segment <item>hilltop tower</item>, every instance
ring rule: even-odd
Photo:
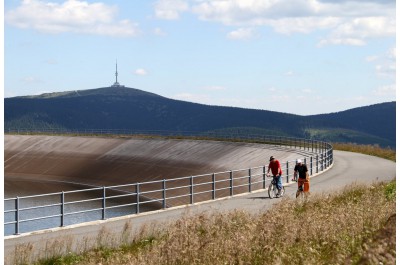
[[[117,63],[117,59],[116,62],[116,70],[115,75],[116,79],[115,83],[110,87],[123,87],[123,85],[120,85],[118,81],[118,76]]]

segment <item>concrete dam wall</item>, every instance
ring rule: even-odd
[[[298,152],[281,147],[261,144],[257,144],[214,141],[132,138],[81,137],[53,136],[5,135],[5,198],[80,189],[89,186],[109,186],[174,178],[253,167],[267,164],[268,158],[273,155],[283,162],[294,160],[305,155],[299,149]]]

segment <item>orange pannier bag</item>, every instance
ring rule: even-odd
[[[304,192],[309,192],[310,184],[309,179],[306,179],[304,182]]]
[[[310,184],[310,177],[307,171],[306,175],[306,179],[304,183],[304,192],[309,192]]]

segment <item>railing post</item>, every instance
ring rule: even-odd
[[[286,164],[286,173],[287,183],[289,183],[289,161],[287,161]]]
[[[162,189],[163,191],[163,209],[166,209],[166,181],[164,178],[162,183],[163,187]]]
[[[16,199],[15,204],[16,213],[15,211],[15,218],[16,222],[15,227],[15,234],[18,235],[19,233],[19,198],[17,195]]]
[[[266,167],[264,164],[263,169],[263,189],[266,189]]]
[[[193,204],[194,202],[194,185],[193,176],[191,176],[190,179],[190,203]]]
[[[103,186],[103,193],[102,208],[102,220],[105,220],[106,218],[106,188],[107,187]]]
[[[320,172],[319,171],[319,164],[318,153],[316,156],[316,173]]]
[[[140,205],[140,183],[138,182],[136,186],[136,202],[137,200],[136,209],[136,214],[139,214],[140,212],[139,203]]]
[[[233,173],[234,172],[230,171],[230,196],[233,196]]]
[[[61,196],[61,222],[60,226],[63,227],[64,225],[64,213],[65,207],[64,209],[65,203],[65,196],[64,191],[62,191]]]
[[[313,175],[313,158],[311,155],[310,160],[310,175]]]
[[[320,156],[321,171],[324,171],[324,162],[323,158],[324,154],[322,152]]]
[[[216,187],[215,178],[215,173],[213,173],[212,176],[212,199],[215,200],[216,196],[216,190],[215,192]]]
[[[251,186],[252,182],[251,175],[251,168],[249,168],[248,171],[248,175],[249,179],[248,180],[249,188],[249,192],[252,192],[252,187]]]

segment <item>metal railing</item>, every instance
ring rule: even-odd
[[[4,223],[6,235],[17,234],[44,229],[63,226],[95,220],[103,220],[117,216],[133,214],[171,207],[232,196],[239,194],[267,188],[269,181],[266,174],[267,165],[199,175],[114,186],[108,186],[45,194],[10,198],[4,200]],[[319,141],[275,136],[253,135],[252,139],[241,135],[242,139],[284,146],[289,149],[302,149],[304,162],[308,167],[310,176],[325,170],[333,163],[333,149],[329,143]],[[296,161],[281,162],[284,182],[289,183]],[[216,137],[206,137],[219,139],[224,137],[220,135]],[[229,138],[225,135],[224,139],[238,139],[238,137]],[[180,136],[171,132],[170,136]],[[94,129],[90,132],[94,135]],[[116,134],[113,129],[112,134]],[[161,131],[157,131],[159,136]],[[84,134],[88,134],[86,130]]]
[[[182,138],[221,139],[228,139],[234,141],[255,141],[265,143],[270,143],[278,145],[283,145],[291,147],[308,148],[308,150],[312,149],[327,149],[329,144],[325,142],[316,140],[282,136],[278,135],[268,135],[252,133],[249,133],[242,129],[232,129],[229,133],[225,131],[183,131],[151,130],[114,129],[76,129],[36,128],[32,129],[28,128],[14,128],[8,127],[4,129],[5,134],[32,135],[32,134],[63,135],[97,135],[110,136],[114,135],[119,136],[125,136],[164,137],[179,138],[184,137]]]

